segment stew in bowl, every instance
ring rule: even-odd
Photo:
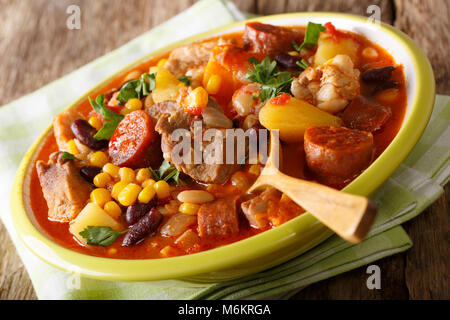
[[[42,141],[29,169],[28,203],[34,222],[45,235],[60,246],[85,255],[114,259],[157,259],[202,254],[276,229],[307,213],[287,196],[270,186],[260,193],[251,194],[247,191],[261,172],[267,157],[269,131],[277,130],[283,151],[280,157],[280,169],[290,176],[313,181],[338,189],[345,188],[377,160],[398,134],[407,113],[408,98],[405,66],[397,62],[389,51],[361,34],[337,28],[331,19],[325,23],[308,22],[303,25],[275,25],[261,21],[249,21],[242,30],[225,33],[178,46],[163,54],[139,63],[111,80],[74,107],[62,112],[54,119],[51,133]]]

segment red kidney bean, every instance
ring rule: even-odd
[[[102,171],[102,168],[93,166],[85,166],[80,168],[80,174],[83,179],[90,183],[94,183],[93,182],[94,177]]]
[[[104,149],[108,147],[108,140],[98,140],[93,137],[96,133],[96,129],[89,124],[86,120],[82,119],[77,119],[71,124],[71,129],[75,137],[82,143],[88,147],[94,150],[99,150]]]
[[[156,195],[149,203],[145,204],[140,202],[136,202],[136,203],[128,207],[125,216],[126,221],[129,225],[133,225],[137,222],[154,207],[158,204],[157,203]]]
[[[131,226],[129,232],[125,236],[122,243],[122,246],[130,246],[136,244],[141,241],[147,236],[154,232],[158,227],[162,220],[162,216],[160,212],[156,208],[152,208],[148,213],[141,218],[138,222]]]
[[[380,82],[375,85],[370,92],[371,95],[373,95],[380,91],[381,91],[397,87],[398,86],[398,82],[389,80],[387,81]]]
[[[391,76],[393,71],[395,70],[395,66],[388,66],[386,67],[379,68],[373,69],[371,69],[365,72],[361,75],[361,79],[366,82],[375,82],[384,81],[388,80]]]
[[[297,70],[302,69],[295,63],[303,60],[299,57],[293,56],[289,54],[284,52],[280,52],[275,55],[275,59],[278,65],[283,68],[288,69],[293,69]]]

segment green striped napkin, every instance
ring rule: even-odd
[[[43,262],[28,250],[18,237],[12,226],[9,206],[0,207],[0,217],[6,226],[31,278],[39,299],[250,299],[273,298],[286,299],[306,285],[328,278],[379,259],[408,249],[412,243],[400,224],[418,214],[442,194],[442,186],[448,181],[450,174],[449,158],[450,152],[450,97],[438,96],[430,124],[415,149],[394,174],[378,191],[373,197],[379,208],[379,213],[368,239],[358,245],[353,245],[334,236],[313,249],[281,265],[254,275],[228,282],[213,284],[199,284],[176,280],[145,282],[114,282],[88,279],[64,272]],[[230,2],[215,0],[203,0],[174,18],[131,41],[125,45],[33,93],[0,108],[0,197],[1,203],[9,203],[10,190],[19,162],[33,141],[57,113],[90,88],[117,70],[146,54],[169,43],[208,29],[225,25],[246,18]]]

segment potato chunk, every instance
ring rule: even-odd
[[[336,38],[326,33],[322,33],[319,38],[317,51],[314,57],[314,63],[315,67],[319,66],[338,55],[346,55],[350,57],[354,65],[358,64],[357,55],[359,45],[352,37]]]
[[[179,85],[181,82],[171,73],[167,70],[161,67],[153,67],[150,69],[150,73],[156,73],[156,79],[155,88],[151,94],[154,102],[157,103],[169,100],[172,101],[176,101],[180,91],[180,87]]]
[[[281,105],[274,104],[272,99],[260,110],[259,117],[260,123],[269,130],[275,129],[279,129],[280,139],[287,142],[299,142],[303,141],[303,137],[306,130],[312,126],[321,126],[325,125],[334,126],[342,126],[342,121],[341,119],[321,110],[305,101],[294,98],[290,98],[285,104]]]
[[[89,226],[97,226],[110,227],[116,231],[121,231],[123,226],[114,219],[95,203],[88,203],[85,207],[79,214],[70,224],[69,230],[81,243],[86,244],[86,240],[78,234]]]

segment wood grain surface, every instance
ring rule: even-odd
[[[118,47],[151,28],[161,23],[192,5],[194,0],[94,0],[0,0],[0,87],[1,105],[33,91]],[[380,266],[382,274],[382,290],[368,290],[365,284],[367,277],[365,266],[330,279],[311,285],[296,295],[293,299],[450,299],[448,270],[449,258],[449,209],[450,189],[447,185],[444,195],[405,227],[414,244],[413,248],[406,252],[375,262]],[[335,11],[366,15],[367,6],[375,4],[381,8],[383,21],[394,25],[412,37],[427,54],[433,66],[437,83],[437,93],[450,94],[450,65],[449,61],[450,43],[450,1],[446,0],[303,0],[234,0],[239,9],[249,12],[264,15],[279,13],[305,11]],[[2,224],[0,222],[0,299],[36,299],[31,282]],[[82,30],[68,30],[66,26],[66,8],[73,3],[81,7],[82,21]]]

